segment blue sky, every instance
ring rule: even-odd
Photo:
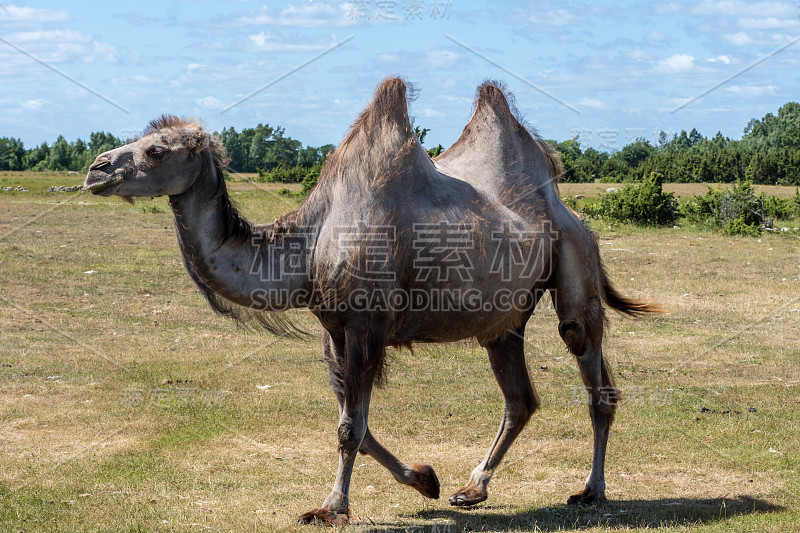
[[[584,145],[616,150],[637,136],[653,139],[660,129],[672,133],[695,127],[707,137],[717,132],[738,139],[749,119],[776,111],[784,102],[800,100],[800,41],[675,113],[675,108],[800,36],[800,10],[796,1],[705,0],[698,2],[478,2],[462,0],[227,2],[144,0],[130,3],[33,1],[0,3],[0,37],[112,101],[115,106],[0,41],[0,136],[20,137],[28,147],[64,135],[70,140],[102,129],[126,138],[142,130],[148,121],[163,112],[200,117],[211,131],[232,125],[239,129],[261,123],[284,126],[287,134],[310,145],[337,144],[378,83],[385,75],[398,74],[413,82],[420,93],[410,109],[416,123],[431,129],[426,145],[454,143],[470,114],[475,87],[487,78],[503,80],[516,95],[518,110],[547,138],[562,140],[578,135]],[[228,106],[351,36],[350,40],[226,112]],[[446,34],[492,61],[495,65],[449,39]]]

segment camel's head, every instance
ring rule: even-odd
[[[131,143],[99,155],[89,169],[84,185],[90,192],[104,196],[116,195],[124,197],[151,197],[181,194],[191,187],[201,171],[203,163],[202,151],[209,147],[211,138],[198,122],[166,115],[150,123],[142,137]]]

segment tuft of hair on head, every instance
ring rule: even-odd
[[[179,128],[189,126],[196,126],[202,129],[203,127],[202,123],[199,119],[182,116],[178,116],[170,114],[162,114],[162,115],[150,121],[142,133],[141,137],[143,137],[164,129]]]
[[[162,115],[150,121],[137,140],[157,132],[169,129],[181,129],[186,130],[183,136],[183,142],[193,155],[212,145],[213,141],[212,137],[209,133],[205,131],[201,120],[194,118],[169,114],[162,114]]]

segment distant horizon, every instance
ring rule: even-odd
[[[284,136],[301,142],[304,147],[309,146],[318,147],[330,144],[335,146],[339,146],[339,141],[335,142],[325,142],[318,144],[311,144],[307,143],[302,139],[291,135],[282,124],[273,124],[265,121],[261,121],[251,125],[245,125],[241,127],[227,126],[217,129],[211,131],[211,133],[218,133],[230,127],[234,127],[237,132],[241,132],[244,129],[251,129],[257,127],[259,123],[273,127],[280,127],[284,129]],[[26,150],[40,146],[43,142],[50,146],[57,141],[58,136],[50,140],[42,141],[30,144],[20,137],[15,135],[0,134],[0,137],[9,137],[21,139]],[[430,139],[435,137],[435,133],[431,129],[427,135],[424,144],[427,148],[432,148],[441,143],[445,150],[450,147],[455,141],[447,145]],[[738,137],[734,137],[727,135],[722,135],[733,141],[740,141],[744,136],[744,132],[748,122],[753,119],[762,119],[763,115],[758,117],[749,117],[742,127],[742,132]],[[98,131],[91,131],[84,136],[80,136],[72,138],[64,137],[67,142],[70,143],[80,139],[88,142],[90,134]],[[627,145],[633,143],[637,139],[632,139],[612,150],[598,150],[610,153],[618,151]],[[562,142],[575,139],[575,136],[564,139],[554,139],[542,135],[543,138],[549,141]],[[717,134],[719,130],[712,133],[707,133],[697,130],[700,135],[708,139],[712,138]],[[132,140],[132,138],[124,138],[112,131],[103,131],[113,135],[123,141]],[[767,112],[777,116],[778,109],[789,103],[794,103],[794,101],[790,101],[782,104],[776,110]],[[646,140],[656,147],[657,139],[646,138]],[[340,137],[343,139],[351,125],[348,125],[346,130],[343,131]],[[669,135],[669,139],[679,135],[680,130]],[[680,131],[685,131],[688,133],[697,128],[688,128]],[[425,124],[416,123],[417,126],[426,127]],[[584,150],[589,147],[581,144],[581,148]],[[413,113],[413,101],[410,106]],[[191,117],[200,119],[202,122],[202,117]],[[146,123],[141,130],[145,129]]]
[[[739,140],[749,119],[762,117],[797,99],[796,89],[800,84],[800,15],[796,2],[727,0],[574,3],[564,5],[553,2],[500,2],[488,7],[474,0],[358,1],[296,0],[279,4],[248,1],[226,2],[140,1],[132,11],[92,1],[68,6],[54,0],[35,0],[0,5],[0,72],[4,88],[0,101],[0,136],[20,138],[27,147],[53,143],[60,134],[67,140],[86,139],[94,130],[129,139],[162,113],[199,117],[211,132],[234,126],[237,130],[263,123],[282,126],[288,135],[308,146],[339,143],[381,79],[390,74],[402,75],[420,91],[410,110],[416,124],[430,129],[426,146],[452,146],[469,118],[475,89],[485,79],[501,80],[515,93],[518,110],[545,138],[562,141],[578,136],[582,147],[614,152],[641,136],[654,144],[658,130],[671,135],[694,128],[707,138],[718,133]]]

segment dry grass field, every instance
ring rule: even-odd
[[[320,504],[330,489],[336,468],[336,402],[329,388],[317,336],[295,341],[243,330],[213,314],[183,270],[171,215],[164,199],[129,204],[79,193],[46,193],[47,186],[77,184],[80,177],[0,175],[0,186],[24,184],[31,192],[0,194],[0,531],[312,531],[294,523],[300,513]],[[374,434],[402,458],[433,464],[442,484],[442,500],[431,501],[398,484],[370,457],[358,459],[351,488],[354,531],[793,531],[800,527],[800,238],[772,233],[759,238],[737,238],[691,229],[650,229],[599,226],[601,251],[614,280],[625,294],[665,304],[672,314],[635,321],[613,316],[605,350],[625,397],[611,434],[607,466],[608,504],[602,508],[566,508],[566,496],[582,487],[591,462],[591,428],[576,366],[557,335],[556,316],[545,298],[526,329],[528,364],[544,405],[513,447],[489,488],[489,500],[473,509],[452,509],[445,498],[464,483],[494,438],[503,404],[482,350],[475,345],[430,345],[392,353],[389,383],[373,395],[370,424]],[[295,201],[275,193],[279,186],[236,183],[232,193],[246,215],[263,223],[294,207]],[[294,315],[315,332],[319,328],[305,311]],[[564,185],[561,194],[579,194]]]

